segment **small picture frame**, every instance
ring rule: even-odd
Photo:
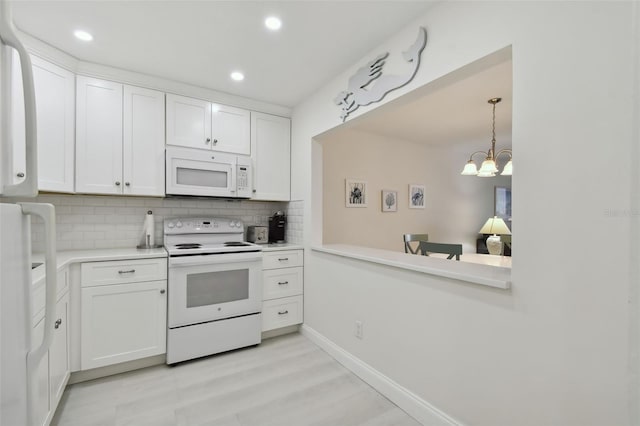
[[[398,192],[393,190],[381,190],[381,208],[382,212],[397,212]]]
[[[345,203],[346,207],[351,208],[358,208],[367,207],[368,196],[367,191],[367,182],[363,180],[359,179],[345,179]]]
[[[418,184],[409,184],[409,208],[416,209],[425,209],[425,186]]]

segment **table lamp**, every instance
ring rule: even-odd
[[[487,238],[486,245],[488,250],[491,255],[501,255],[502,249],[502,243],[500,235],[511,235],[510,231],[503,219],[496,216],[488,219],[479,232],[482,234],[493,234]]]

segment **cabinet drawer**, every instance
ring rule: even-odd
[[[262,331],[266,331],[302,323],[303,319],[303,298],[302,295],[271,300],[263,302],[263,309],[262,314],[263,322]]]
[[[267,300],[298,295],[303,293],[303,267],[296,267],[294,268],[287,268],[267,270],[263,272],[263,299]]]
[[[81,265],[81,287],[88,287],[115,284],[160,280],[166,279],[167,273],[167,262],[166,258],[154,258],[152,259],[145,259],[125,261],[88,262]]]
[[[285,250],[287,251],[268,252],[263,254],[263,269],[265,270],[278,268],[297,267],[303,266],[303,250]]]

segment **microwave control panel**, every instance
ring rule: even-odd
[[[248,188],[249,184],[249,178],[247,168],[243,166],[239,166],[238,168],[237,181],[237,186],[239,191],[245,190]]]

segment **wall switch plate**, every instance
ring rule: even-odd
[[[360,321],[356,321],[355,324],[355,333],[354,333],[356,338],[363,339],[363,323]]]

